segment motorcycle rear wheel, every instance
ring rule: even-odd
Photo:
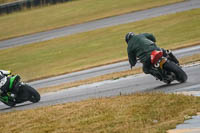
[[[173,72],[176,76],[176,80],[180,82],[181,83],[186,82],[188,77],[187,76],[187,75],[178,65],[171,61],[167,61],[164,65],[163,68],[168,71],[171,72]]]

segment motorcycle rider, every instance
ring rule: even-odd
[[[0,71],[0,95],[2,95],[6,94],[9,90],[9,89],[13,89],[9,87],[10,82],[10,78],[9,75],[11,75],[11,71],[1,70]],[[18,75],[17,75],[15,80],[14,83],[15,84],[20,80],[20,76]],[[13,90],[14,95],[16,92],[16,90]]]
[[[179,65],[179,62],[175,56],[170,52],[162,48],[157,47],[156,43],[156,39],[153,34],[148,33],[138,34],[137,35],[132,32],[126,33],[125,40],[128,45],[127,50],[129,62],[131,66],[131,68],[136,65],[137,61],[138,58],[143,65],[143,72],[146,74],[150,74],[162,81],[164,77],[157,71],[153,69],[152,68],[151,64],[151,60],[150,56],[152,51],[156,50],[161,51],[163,51],[163,55],[168,57],[177,64]]]

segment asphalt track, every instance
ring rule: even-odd
[[[155,17],[163,15],[175,13],[193,9],[198,8],[200,8],[200,0],[187,0],[184,2],[182,2],[165,6],[150,9],[131,13],[118,16],[111,17],[94,21],[89,22],[87,23],[79,24],[62,28],[34,34],[30,35],[26,35],[21,37],[11,39],[2,41],[0,41],[0,49],[11,47],[15,46],[28,44],[52,39],[69,35],[84,32],[93,30],[106,27],[133,22]]]
[[[30,83],[29,84],[35,88],[41,88],[53,86],[59,85],[65,83],[73,82],[75,81],[82,80],[86,79],[103,75],[111,73],[123,71],[128,70],[130,70],[130,66],[127,60],[123,62],[121,62],[108,65],[103,66],[81,71],[72,73],[59,76],[49,78],[32,82]],[[186,48],[173,51],[173,53],[177,56],[175,57],[181,58],[186,56],[190,56],[195,54],[200,53],[200,46],[193,46],[195,47]],[[141,64],[139,62],[136,67],[136,68],[141,66]]]
[[[21,110],[39,107],[71,102],[79,101],[87,99],[96,98],[108,97],[113,96],[122,95],[140,92],[151,92],[156,91],[169,93],[180,92],[198,92],[194,95],[200,95],[200,77],[199,79],[200,71],[200,64],[195,64],[183,67],[184,71],[188,74],[188,81],[185,83],[181,84],[175,81],[171,85],[167,85],[162,82],[156,80],[150,75],[140,74],[123,78],[122,78],[115,80],[108,80],[91,84],[79,86],[79,87],[70,88],[68,89],[56,92],[47,93],[43,95],[42,95],[40,103],[32,104],[28,102],[17,106],[13,108],[7,108],[9,107],[3,104],[0,104],[0,112],[4,112],[16,110]]]

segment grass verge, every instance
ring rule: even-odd
[[[98,133],[117,133],[131,132],[144,133],[165,133],[168,129],[175,128],[176,124],[182,123],[186,118],[191,115],[195,115],[200,109],[200,97],[188,96],[181,95],[175,94],[151,93],[143,93],[141,94],[136,94],[123,96],[119,96],[108,98],[94,99],[77,102],[69,103],[46,107],[22,111],[18,111],[6,113],[1,113],[0,130],[5,133],[36,133],[40,132],[42,133],[46,132],[57,133],[89,133],[93,132]]]
[[[161,47],[173,49],[188,46],[192,44],[199,44],[200,24],[200,9],[194,9],[196,10],[185,11],[185,12],[169,15],[167,15],[155,18],[127,24],[106,28],[100,29],[93,31],[78,34],[61,38],[51,40],[43,42],[11,48],[3,50],[0,50],[0,69],[9,69],[18,74],[21,75],[23,80],[27,81],[44,78],[52,76],[64,74],[80,70],[86,69],[92,67],[114,62],[121,60],[127,59],[126,46],[124,40],[124,36],[127,32],[132,31],[137,32],[135,33],[148,32],[153,33],[157,38],[157,44]]]
[[[138,74],[143,72],[141,68],[135,68],[137,69],[123,71],[121,72],[117,72],[96,77],[82,80],[68,83],[61,84],[57,86],[47,87],[43,88],[39,88],[38,91],[39,91],[41,95],[42,94],[49,92],[53,92],[65,89],[74,87],[86,84],[89,84],[102,81],[107,80],[115,80],[119,78],[128,76]],[[191,63],[200,61],[200,54],[194,54],[196,55],[185,57],[180,59],[180,64],[182,65]]]
[[[142,10],[163,5],[179,2],[184,0],[127,0],[125,1],[119,0],[73,0],[72,1],[48,6],[42,8],[38,7],[33,9],[7,15],[0,16],[0,31],[2,31],[0,35],[0,40],[24,35],[48,30],[66,26],[77,24],[94,20],[111,16],[118,15],[126,13],[135,11]]]
[[[16,1],[18,0],[0,0],[0,4],[3,4]]]

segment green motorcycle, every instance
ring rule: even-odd
[[[9,79],[8,85],[9,87],[7,92],[3,94],[0,94],[0,101],[7,105],[11,107],[13,107],[17,104],[23,103],[24,102],[29,101],[33,103],[39,102],[40,100],[40,94],[32,87],[25,83],[21,82],[20,81],[20,77],[17,75],[12,75],[12,76],[5,77]]]

